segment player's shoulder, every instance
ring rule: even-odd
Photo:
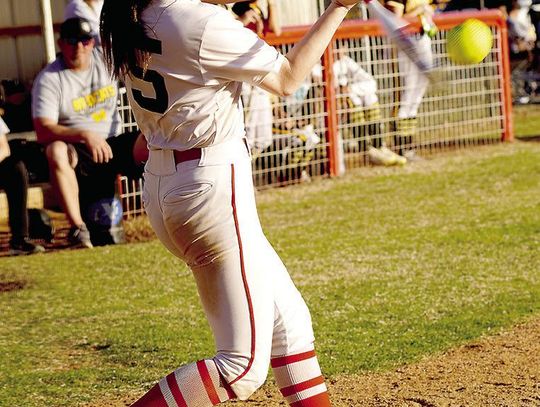
[[[186,14],[197,15],[200,17],[210,17],[216,15],[224,14],[226,15],[229,13],[227,9],[218,5],[202,2],[199,0],[176,0],[172,2],[169,0],[155,0],[150,3],[147,9],[153,8],[155,11],[167,13],[168,14],[180,14],[184,15]]]
[[[231,14],[224,8],[217,5],[202,2],[198,0],[176,0],[172,2],[169,0],[153,0],[143,13],[143,18],[147,24],[154,28],[154,32],[188,32],[192,34],[201,32],[205,30],[207,26],[212,26],[215,21],[223,20],[227,18],[232,18]]]
[[[199,0],[176,0],[172,6],[168,6],[167,0],[158,0],[150,3],[157,6],[156,14],[160,13],[159,8],[168,8],[165,12],[173,20],[184,22],[189,21],[189,29],[192,33],[200,30],[204,31],[205,36],[212,32],[212,35],[218,35],[223,40],[228,39],[239,27],[243,27],[242,25],[227,8],[220,5],[202,2]]]

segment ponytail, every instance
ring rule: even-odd
[[[131,73],[135,67],[146,67],[150,56],[148,52],[141,48],[146,42],[147,36],[145,31],[145,27],[140,17],[142,13],[152,0],[105,0],[102,9],[100,19],[100,33],[104,56],[107,65],[113,76],[117,78]]]

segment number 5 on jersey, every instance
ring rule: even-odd
[[[141,68],[137,66],[132,71],[133,76],[143,81],[151,84],[155,93],[155,97],[150,97],[144,96],[141,90],[136,88],[134,82],[132,85],[132,94],[133,98],[137,103],[141,107],[152,112],[163,114],[167,110],[168,104],[168,93],[163,76],[156,71],[149,69],[145,71]],[[154,54],[162,55],[162,46],[161,41],[153,39],[147,39],[144,45],[144,50]]]

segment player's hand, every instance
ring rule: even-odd
[[[93,161],[97,163],[106,163],[110,161],[113,157],[112,150],[110,146],[103,137],[98,134],[89,131],[85,131],[82,136],[85,144],[89,152],[91,153]]]

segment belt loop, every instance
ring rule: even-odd
[[[207,156],[207,148],[201,148],[201,157],[200,157],[198,166],[201,167],[205,165],[206,164]]]
[[[145,167],[147,171],[155,175],[164,176],[174,174],[176,171],[176,167],[174,155],[173,150],[149,150],[149,158]]]

